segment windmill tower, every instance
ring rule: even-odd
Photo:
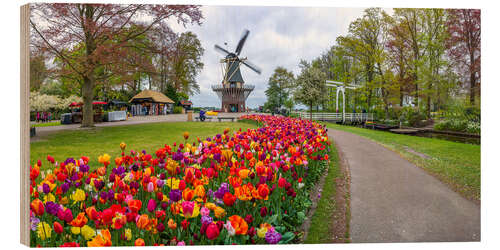
[[[223,78],[221,84],[215,85],[212,86],[212,90],[217,94],[222,103],[221,111],[225,112],[244,112],[246,109],[246,100],[255,87],[254,85],[245,84],[240,71],[240,67],[242,64],[259,74],[261,73],[260,68],[248,61],[248,58],[239,57],[244,44],[249,34],[249,30],[245,30],[236,48],[235,52],[230,52],[218,45],[214,46],[215,50],[221,53],[225,56],[220,62],[222,67],[222,72]]]

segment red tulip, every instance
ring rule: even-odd
[[[148,203],[148,204],[147,208],[149,212],[153,212],[156,208],[156,203],[154,199],[150,199]]]
[[[57,234],[61,234],[63,232],[63,228],[61,224],[60,223],[56,221],[55,223],[54,221],[53,227],[54,225],[54,230]]]
[[[263,207],[260,209],[260,213],[261,217],[265,217],[267,214],[267,207],[263,206],[265,207]]]
[[[226,192],[223,197],[223,201],[226,206],[232,206],[236,200],[237,198],[237,197],[233,195],[229,192]]]
[[[220,233],[219,229],[216,224],[212,223],[210,223],[207,228],[206,231],[206,235],[208,239],[212,240],[216,239],[219,235]]]
[[[183,228],[185,230],[186,230],[190,223],[190,222],[185,219],[181,222],[182,229]]]

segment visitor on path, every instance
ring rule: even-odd
[[[206,118],[205,113],[207,113],[203,110],[200,110],[199,117],[200,121],[203,122]]]
[[[40,120],[40,112],[37,112],[36,115],[36,122],[38,123]]]

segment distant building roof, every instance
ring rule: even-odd
[[[164,95],[163,93],[151,90],[143,90],[143,91],[131,98],[129,102],[133,103],[134,102],[142,102],[147,101],[159,103],[175,103],[171,99]]]
[[[188,106],[192,105],[192,102],[188,100],[181,100],[180,103],[181,105],[185,105]]]

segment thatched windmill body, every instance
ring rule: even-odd
[[[259,74],[261,73],[260,68],[248,61],[247,57],[239,57],[244,44],[249,34],[249,30],[245,30],[236,48],[235,52],[230,52],[223,48],[217,45],[214,46],[215,50],[226,56],[220,60],[222,68],[222,72],[223,78],[221,84],[212,86],[213,91],[217,94],[222,104],[221,110],[224,112],[244,112],[246,109],[246,100],[255,87],[254,85],[245,84],[240,71],[240,67],[242,64]]]

